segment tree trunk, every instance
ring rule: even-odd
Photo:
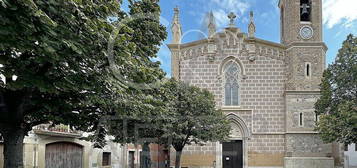
[[[3,150],[4,158],[4,168],[22,168],[24,167],[23,162],[23,142],[25,134],[25,131],[22,129],[8,129],[7,131],[3,131],[2,134],[4,141],[4,152]]]
[[[180,168],[180,164],[181,160],[182,150],[180,151],[176,151],[176,157],[175,164],[175,168]]]
[[[149,145],[150,143],[145,142],[142,147],[142,153],[140,167],[143,168],[151,168],[151,160],[150,149]]]

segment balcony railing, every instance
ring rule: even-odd
[[[43,124],[33,127],[34,133],[38,134],[54,136],[58,136],[73,137],[79,137],[81,136],[81,132],[76,130],[73,130],[69,127],[71,126],[61,124],[59,125],[53,126],[50,124]]]

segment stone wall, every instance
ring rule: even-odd
[[[321,157],[323,158],[317,157],[286,157],[285,160],[284,168],[334,168],[334,163],[333,158],[327,158]]]
[[[262,56],[256,56],[256,60],[252,62],[247,59],[249,59],[247,55],[240,55],[245,53],[244,52],[237,54],[238,50],[233,50],[229,53],[217,53],[214,61],[210,61],[209,56],[197,56],[186,60],[184,59],[180,61],[180,79],[193,85],[203,88],[205,88],[212,92],[215,96],[217,107],[219,108],[223,106],[223,81],[220,70],[223,62],[227,57],[237,58],[242,64],[246,74],[246,78],[241,80],[240,85],[240,98],[241,104],[239,108],[253,110],[252,127],[252,133],[258,133],[277,132],[281,133],[285,131],[284,93],[286,77],[285,75],[286,66],[284,61]]]
[[[243,40],[237,40],[237,47],[233,49],[222,50],[219,46],[214,56],[204,54],[206,44],[181,50],[180,69],[180,80],[184,81],[201,88],[205,88],[212,92],[215,96],[217,107],[221,109],[227,114],[233,113],[242,119],[252,135],[249,140],[246,141],[248,146],[248,166],[283,166],[285,142],[284,131],[285,133],[285,101],[284,94],[286,78],[286,65],[282,57],[283,53],[279,49],[260,44],[257,44],[257,55],[254,55],[255,60],[250,62],[247,51],[244,49],[245,43],[241,43]],[[241,66],[240,91],[240,107],[225,107],[223,98],[224,92],[222,71],[222,65],[231,60],[235,61]],[[199,165],[204,167],[212,164],[215,153],[211,156],[204,155],[211,152],[208,148],[193,146],[188,146],[183,155],[183,166],[188,165],[195,167]],[[196,156],[201,156],[197,158],[205,158],[209,160],[201,163],[199,160],[194,161]],[[217,46],[223,45],[223,48],[229,48],[226,43],[221,44],[216,41]]]
[[[317,118],[314,109],[314,105],[319,97],[319,92],[291,92],[286,92],[286,130],[288,133],[305,131],[313,132],[315,127],[316,127],[316,120]],[[300,112],[302,115],[302,125],[300,125]]]
[[[248,165],[251,166],[272,166],[270,167],[277,166],[283,166],[283,160],[285,153],[285,136],[283,135],[253,135],[251,139],[248,142],[249,151],[248,154]]]
[[[332,155],[332,144],[325,144],[321,139],[318,134],[287,134],[286,137],[286,150],[287,156],[298,157],[331,157]]]
[[[306,90],[310,91],[312,90],[319,91],[319,85],[321,82],[322,75],[325,68],[325,51],[324,47],[322,43],[316,46],[311,46],[317,44],[311,43],[307,43],[300,46],[294,46],[294,48],[289,49],[287,53],[287,57],[286,61],[287,65],[287,79],[286,90],[295,90],[299,91]],[[306,76],[306,64],[310,62],[310,77]]]

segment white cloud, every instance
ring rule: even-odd
[[[219,10],[215,10],[214,9],[213,14],[215,18],[217,27],[219,28],[227,26],[229,22],[229,20],[227,16],[228,14],[222,9],[217,9]]]
[[[323,0],[323,23],[327,25],[329,29],[340,23],[344,21],[345,23],[342,25],[347,28],[352,26],[350,25],[355,21],[357,21],[357,0]]]
[[[233,12],[237,13],[242,14],[250,7],[249,3],[247,1],[237,0],[211,0],[212,3],[220,7],[221,8],[228,10],[229,12]]]
[[[206,11],[204,12],[207,12],[212,11],[215,17],[218,29],[219,28],[226,27],[229,23],[229,18],[228,20],[227,16],[230,12],[234,12],[237,16],[237,19],[240,19],[244,14],[250,7],[250,2],[253,0],[198,0],[204,5],[203,7]]]

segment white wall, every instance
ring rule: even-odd
[[[345,151],[344,154],[346,156],[348,156],[349,160],[348,158],[349,162],[349,166],[357,166],[357,151],[355,150],[356,148],[355,149],[356,144],[352,144],[348,146],[348,151]]]

